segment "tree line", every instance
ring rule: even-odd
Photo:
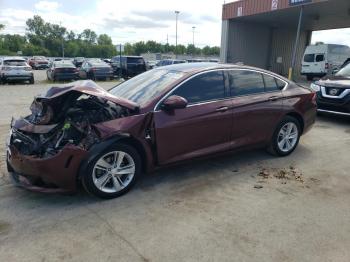
[[[0,34],[0,55],[17,55],[19,50],[25,56],[42,55],[52,57],[60,57],[64,54],[67,57],[91,57],[108,58],[117,55],[117,51],[112,42],[111,37],[106,34],[97,35],[94,31],[87,29],[78,34],[60,25],[46,22],[39,16],[36,15],[26,21],[26,33],[24,36],[17,34]],[[141,41],[134,43],[125,43],[124,54],[129,55],[139,55],[146,52],[157,53],[168,53],[198,55],[210,56],[213,55],[218,56],[220,52],[219,47],[212,47],[206,46],[202,48],[198,48],[191,44],[186,46],[180,44],[179,46],[158,43],[154,41]],[[4,29],[4,25],[0,24],[0,31]]]

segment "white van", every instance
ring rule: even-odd
[[[339,69],[346,59],[350,58],[350,49],[347,45],[325,44],[308,45],[304,54],[302,65],[301,75],[306,75],[307,80],[311,81],[315,77],[322,77],[331,73]]]

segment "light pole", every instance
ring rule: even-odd
[[[178,16],[180,12],[181,11],[175,11],[176,19],[176,38],[175,51],[177,57],[177,34],[178,20]]]
[[[195,46],[194,38],[195,30],[196,27],[194,26],[192,27],[193,33],[193,46]]]

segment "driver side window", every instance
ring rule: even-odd
[[[171,95],[177,95],[183,97],[187,100],[189,104],[193,104],[207,101],[223,99],[225,96],[224,78],[223,71],[213,71],[204,73],[194,77],[183,84],[174,91]]]

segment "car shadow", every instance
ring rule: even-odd
[[[143,175],[139,180],[137,184],[129,193],[116,199],[104,200],[91,196],[84,191],[82,187],[75,193],[70,195],[60,194],[46,194],[28,191],[21,189],[16,189],[18,194],[15,199],[16,205],[21,206],[24,208],[34,206],[50,206],[51,210],[58,208],[79,208],[81,205],[87,207],[91,205],[105,203],[117,203],[122,206],[126,205],[135,204],[146,197],[153,199],[148,194],[154,194],[154,200],[159,199],[159,194],[170,194],[167,190],[182,189],[181,198],[185,191],[187,196],[196,194],[201,190],[205,190],[206,187],[213,186],[218,183],[234,179],[238,183],[243,180],[251,179],[251,176],[255,177],[259,173],[262,168],[274,167],[275,168],[282,168],[286,167],[286,161],[279,161],[286,158],[273,157],[264,150],[254,150],[235,153],[227,153],[223,155],[209,158],[193,160],[190,162],[179,164],[175,166],[167,167],[148,175]],[[311,154],[311,150],[301,144],[291,156],[288,156],[290,164],[300,161],[307,158]],[[297,159],[292,157],[297,155]]]

